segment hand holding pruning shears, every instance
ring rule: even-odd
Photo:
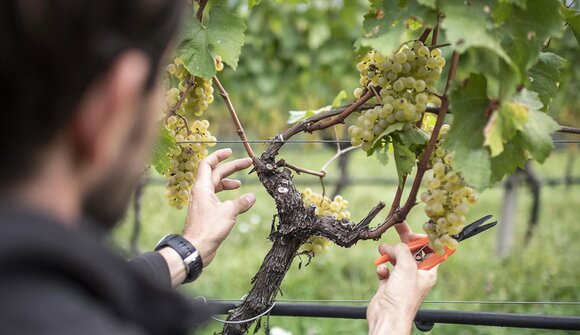
[[[440,256],[434,253],[429,247],[429,241],[428,237],[412,233],[407,225],[397,225],[396,227],[403,243],[405,243],[413,255],[416,261],[420,262],[417,269],[428,270],[444,261],[455,252],[455,250],[446,246],[444,254]],[[490,219],[493,215],[487,215],[465,227],[459,234],[451,236],[459,242],[466,239],[474,236],[495,226],[498,223],[495,221],[484,225],[484,223]],[[387,254],[385,254],[374,261],[375,265],[379,265],[387,262],[391,262],[391,257]],[[430,253],[429,257],[425,256]]]

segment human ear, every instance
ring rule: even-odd
[[[138,116],[139,106],[143,97],[145,84],[150,72],[150,65],[148,59],[142,52],[134,51],[127,51],[120,55],[103,75],[89,86],[78,105],[70,127],[75,156],[79,165],[94,171],[104,171],[120,157],[125,142]]]

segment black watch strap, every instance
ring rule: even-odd
[[[201,274],[203,267],[202,259],[198,251],[191,243],[181,236],[176,234],[170,234],[160,240],[155,249],[157,251],[165,247],[170,247],[176,251],[181,256],[186,268],[186,277],[183,283],[189,283],[197,279]]]

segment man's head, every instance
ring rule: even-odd
[[[121,214],[143,169],[161,106],[161,90],[158,83],[159,68],[170,41],[178,26],[182,0],[5,0],[0,2],[0,39],[3,45],[0,51],[0,112],[2,116],[0,124],[0,189],[4,196],[22,188],[34,189],[31,185],[38,180],[54,178],[54,186],[77,193],[85,210],[109,223]],[[58,198],[60,189],[53,189],[54,196]],[[70,178],[66,185],[64,175]]]

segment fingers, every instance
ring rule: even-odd
[[[380,254],[381,255],[385,255],[387,252],[387,248],[390,247],[386,244],[381,244],[378,246],[378,250]]]
[[[388,246],[386,250],[388,255],[390,256],[394,265],[401,271],[416,271],[417,267],[415,260],[413,256],[408,248],[406,244],[399,243],[393,247]]]
[[[197,178],[197,184],[206,187],[213,188],[212,179],[212,173],[213,169],[217,167],[220,162],[230,157],[232,153],[231,149],[227,148],[218,150],[209,155],[199,163]]]
[[[413,234],[413,233],[406,221],[403,221],[403,222],[395,224],[395,228],[397,232],[399,235],[401,242],[405,243],[410,242],[410,238]]]
[[[238,159],[218,166],[213,170],[212,175],[212,182],[217,192],[228,188],[220,188],[220,182],[225,178],[236,172],[240,171],[247,168],[252,165],[252,158],[246,158],[244,159]]]
[[[413,232],[410,227],[405,220],[403,222],[396,224],[395,227],[396,230],[399,235],[401,242],[406,243],[413,241],[420,238],[422,238],[426,235],[413,233]]]
[[[216,185],[214,185],[216,193],[221,191],[228,190],[233,190],[237,189],[241,186],[241,182],[239,180],[227,179],[223,179]]]
[[[379,280],[388,280],[389,276],[390,276],[390,272],[386,264],[382,264],[378,266],[376,270]]]
[[[249,210],[253,205],[255,203],[256,199],[255,195],[252,193],[248,193],[235,199],[224,202],[227,206],[232,206],[233,213],[234,217]]]

